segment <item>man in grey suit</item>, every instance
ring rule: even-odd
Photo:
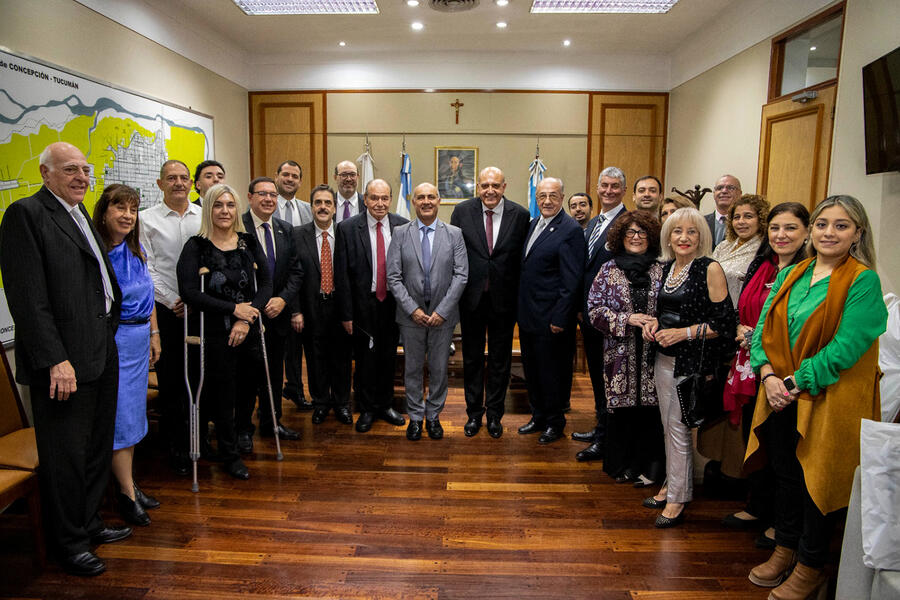
[[[724,175],[715,183],[714,190],[715,211],[704,216],[711,231],[713,240],[712,249],[725,239],[727,215],[732,204],[742,196],[741,182],[733,175]]]
[[[406,432],[408,440],[421,439],[423,416],[427,422],[427,431],[430,438],[441,439],[444,433],[439,419],[447,394],[447,368],[451,337],[459,316],[458,304],[468,277],[468,264],[464,239],[460,229],[437,219],[440,198],[437,188],[429,183],[422,183],[414,189],[412,200],[418,219],[395,229],[387,257],[387,283],[396,301],[396,320],[400,328],[404,347],[407,413],[411,419]],[[429,366],[429,396],[426,403],[423,399],[423,372],[426,358]]]

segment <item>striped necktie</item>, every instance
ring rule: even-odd
[[[604,215],[598,215],[598,220],[593,230],[589,239],[588,252],[588,256],[593,258],[595,247],[598,241],[602,231],[602,226],[606,219]]]

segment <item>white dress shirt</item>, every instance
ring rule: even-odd
[[[367,209],[366,214],[368,229],[372,252],[372,272],[371,291],[376,292],[377,264],[376,222],[378,222]],[[385,217],[380,221],[383,225],[381,229],[384,241],[385,265],[391,238],[391,234],[389,216],[385,214]]]
[[[492,236],[493,246],[497,246],[500,226],[504,205],[504,199],[501,198],[500,202],[493,208],[489,209],[482,203],[483,221],[486,232],[487,226],[487,217],[486,212],[489,210],[493,210],[492,221],[493,227]]]
[[[87,223],[87,218],[79,211],[80,203],[73,206],[61,198],[51,191],[51,193],[60,203],[76,224],[98,260],[104,289],[105,301],[105,308],[107,313],[109,312],[115,299],[111,283],[111,279],[101,252],[104,252]]]
[[[289,200],[279,195],[278,200],[278,209],[275,216],[284,220],[296,227],[305,223],[299,206],[302,201],[295,197]],[[304,202],[304,204],[309,204]]]
[[[605,212],[601,211],[600,215],[601,214],[604,218],[602,223],[599,223],[600,231],[601,234],[609,227],[613,219],[617,217],[619,213],[625,210],[625,206],[622,202],[615,207]]]
[[[355,191],[350,198],[345,198],[338,192],[337,196],[338,204],[336,214],[336,222],[340,223],[343,220],[344,206],[349,203],[351,209],[350,214],[351,217],[356,215],[359,211],[357,206],[358,196]]]
[[[277,259],[277,251],[275,245],[275,236],[276,234],[270,218],[268,221],[262,221],[251,209],[250,214],[251,218],[254,224],[254,232],[263,251],[267,258],[269,258],[266,243],[264,223],[268,223],[272,238],[273,250],[273,259]]]
[[[201,207],[189,202],[183,215],[168,207],[163,201],[158,204],[140,212],[141,227],[140,240],[147,257],[147,264],[154,286],[156,301],[171,309],[179,298],[176,268],[183,246],[188,239],[199,232],[201,221]]]
[[[321,229],[316,223],[315,227],[316,231],[316,239],[317,253],[320,263],[321,261],[321,254],[323,242],[323,238],[322,236],[323,232],[328,232],[328,237],[330,250],[333,258],[334,250],[335,250],[334,225],[330,225],[328,229]]]

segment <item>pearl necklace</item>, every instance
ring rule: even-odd
[[[678,289],[684,282],[687,279],[693,259],[680,270],[678,274],[673,276],[674,270],[674,263],[664,283],[664,291],[667,293],[672,293]]]

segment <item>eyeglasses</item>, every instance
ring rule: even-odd
[[[276,192],[258,191],[253,192],[253,193],[261,198],[268,198],[275,199],[278,197],[278,193]]]
[[[646,239],[648,235],[646,231],[633,229],[627,229],[625,232],[625,238],[632,238],[636,237],[640,239]]]
[[[719,192],[725,190],[732,192],[738,189],[737,186],[730,184],[724,185],[726,184],[721,184],[716,186],[715,185],[714,191]]]
[[[81,167],[73,165],[68,165],[61,168],[61,171],[68,176],[73,176],[80,172],[89,177],[91,173],[91,169],[90,166],[85,166]]]
[[[341,178],[346,179],[350,179],[358,177],[358,174],[354,172],[340,172],[342,173],[338,173],[338,177]]]

